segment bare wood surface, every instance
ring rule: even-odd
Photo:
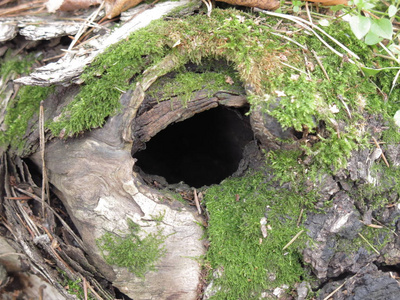
[[[16,83],[27,85],[49,86],[54,84],[68,86],[74,83],[81,83],[79,77],[83,71],[84,67],[90,63],[96,56],[103,52],[108,47],[124,39],[133,32],[148,25],[152,21],[161,17],[177,7],[186,4],[190,0],[182,0],[174,2],[166,2],[160,3],[144,11],[137,15],[131,20],[111,33],[100,37],[87,43],[82,47],[76,48],[58,61],[47,65],[37,69],[30,75],[15,80]],[[141,7],[133,8],[141,11]]]

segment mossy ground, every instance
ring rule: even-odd
[[[295,235],[304,229],[301,224],[297,225],[302,209],[308,207],[313,200],[314,194],[303,194],[278,188],[262,173],[254,173],[241,178],[226,179],[220,185],[209,188],[206,193],[205,201],[210,218],[207,232],[210,244],[207,256],[207,260],[213,271],[217,270],[221,273],[220,277],[214,278],[214,284],[222,289],[211,299],[258,299],[262,291],[286,284],[291,285],[302,280],[306,275],[303,269],[301,252],[308,238],[306,234],[302,234],[285,251],[284,248]],[[263,217],[267,218],[268,237],[263,238],[260,221]]]

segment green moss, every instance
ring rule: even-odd
[[[305,276],[301,263],[301,251],[307,239],[307,235],[303,234],[291,245],[283,251],[284,246],[304,227],[297,227],[297,222],[301,209],[311,200],[306,196],[285,190],[276,190],[261,172],[241,178],[226,179],[221,185],[210,188],[206,191],[205,201],[210,217],[208,229],[210,244],[207,259],[213,270],[222,270],[222,276],[215,279],[215,285],[222,288],[212,299],[257,299],[263,290],[286,284],[290,285],[301,280],[301,276]],[[267,226],[271,226],[267,237],[263,238],[260,228],[260,219],[267,215]],[[268,278],[272,275],[277,278],[273,281]]]
[[[101,251],[104,258],[108,264],[126,268],[137,276],[144,278],[146,271],[155,271],[155,263],[165,254],[165,250],[162,246],[165,240],[165,237],[160,230],[156,233],[151,233],[144,237],[140,237],[139,234],[140,227],[128,219],[129,233],[123,237],[115,234],[107,233],[97,240],[97,244]],[[162,216],[157,216],[161,218]]]
[[[304,166],[300,163],[299,159],[302,154],[302,150],[290,150],[282,151],[284,150],[271,151],[266,154],[267,156],[268,165],[271,167],[274,172],[275,179],[279,181],[282,184],[286,182],[294,182],[298,180],[298,178],[304,174]]]
[[[236,72],[224,62],[210,61],[203,61],[201,66],[196,66],[196,71],[190,71],[191,66],[187,67],[183,67],[167,76],[159,78],[150,88],[147,93],[150,97],[155,98],[158,102],[176,97],[185,105],[195,94],[198,90],[208,90],[210,98],[213,92],[222,90],[237,91],[243,91],[242,84]]]
[[[137,31],[130,36],[129,40],[112,46],[103,54],[97,57],[93,63],[87,68],[81,77],[85,82],[75,99],[65,108],[64,113],[59,121],[51,123],[48,126],[56,136],[64,128],[66,135],[76,134],[89,129],[101,126],[103,125],[106,117],[116,113],[120,108],[119,98],[122,91],[126,91],[134,85],[129,82],[133,77],[140,75],[147,68],[153,65],[161,59],[166,53],[166,49],[163,43],[163,37],[153,29],[158,26],[154,24],[147,29],[142,29]]]
[[[262,91],[263,80],[267,83],[268,76],[273,74],[279,67],[275,53],[280,46],[268,33],[270,29],[266,26],[259,26],[250,18],[246,18],[244,22],[238,19],[237,10],[222,10],[214,9],[212,18],[206,18],[202,15],[192,16],[183,19],[167,21],[156,21],[149,26],[133,33],[128,40],[111,47],[88,67],[82,77],[85,82],[80,92],[76,97],[65,109],[61,119],[48,125],[56,136],[64,128],[67,136],[102,125],[106,117],[115,113],[120,109],[119,99],[121,92],[131,88],[144,70],[154,65],[168,54],[173,54],[178,61],[177,69],[187,62],[199,63],[204,59],[212,58],[225,60],[232,64],[238,73],[240,80],[249,85],[258,93]],[[195,82],[182,76],[179,81]],[[215,78],[217,82],[221,82],[220,78]],[[210,28],[214,29],[210,35]],[[221,75],[212,74],[216,77]]]
[[[40,104],[41,100],[45,100],[50,93],[54,91],[54,88],[50,87],[26,86],[22,86],[19,90],[17,95],[12,102],[8,103],[7,111],[4,122],[7,127],[8,127],[6,131],[0,131],[0,145],[9,145],[15,149],[21,149],[25,143],[24,137],[29,123],[36,113],[38,119]]]
[[[39,114],[40,101],[46,99],[53,89],[40,87],[22,86],[17,91],[17,96],[14,98],[7,104],[6,113],[4,117],[4,124],[6,128],[6,131],[0,131],[0,145],[5,147],[9,145],[15,149],[21,149],[25,143],[24,138],[29,122],[35,113]],[[9,50],[4,58],[0,60],[0,75],[3,80],[9,80],[19,75],[25,74],[29,72],[35,62],[33,54],[23,56],[21,55],[13,56]],[[2,101],[3,95],[0,93],[0,102]]]
[[[19,55],[13,56],[12,55],[11,51],[8,51],[3,59],[0,59],[0,75],[3,79],[8,77],[8,76],[13,74],[16,75],[25,74],[29,72],[35,61],[34,56],[33,54],[23,56]]]
[[[373,254],[382,250],[389,242],[393,242],[394,238],[392,233],[387,227],[379,228],[372,228],[364,225],[360,233],[363,236],[358,235],[353,239],[346,239],[338,237],[337,243],[335,251],[338,252],[343,252],[349,254],[354,254],[358,252],[362,248],[369,252],[367,253]]]

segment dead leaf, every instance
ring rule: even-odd
[[[306,63],[306,65],[307,69],[312,72],[315,70],[315,67],[313,63],[309,61]]]
[[[52,13],[53,13],[57,11],[72,11],[80,9],[84,9],[94,5],[98,5],[103,1],[99,0],[49,0],[46,4],[47,10]]]
[[[137,5],[143,1],[144,0],[106,0],[105,3],[105,7],[107,18],[111,19],[112,18],[119,15],[120,13],[129,9]]]
[[[300,75],[298,74],[291,74],[290,79],[293,80],[297,81],[300,77]]]
[[[276,90],[275,93],[276,93],[278,97],[282,97],[286,96],[285,92],[283,91]]]
[[[280,55],[279,53],[279,58],[283,61],[288,61],[288,60],[287,56],[281,53]]]
[[[181,40],[179,38],[178,41],[176,41],[172,47],[173,48],[174,48],[181,44]]]
[[[57,240],[55,239],[53,239],[51,243],[51,247],[54,249],[58,248],[59,246],[59,244]]]
[[[230,76],[225,76],[225,82],[231,85],[235,84],[234,83],[234,82]]]
[[[224,2],[233,5],[237,5],[251,7],[257,7],[261,9],[268,10],[275,10],[279,8],[280,6],[280,1],[278,0],[215,0],[217,1]]]
[[[263,238],[266,238],[268,236],[266,224],[267,224],[267,218],[264,217],[260,219],[260,227]]]
[[[331,112],[335,114],[340,112],[340,111],[336,105],[337,104],[331,104],[333,105],[329,105],[329,109]]]

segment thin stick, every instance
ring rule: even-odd
[[[297,223],[297,226],[298,228],[301,221],[304,209],[302,208],[299,215]]]
[[[43,101],[40,102],[39,123],[39,127],[40,147],[42,163],[42,192],[41,197],[43,202],[42,204],[42,216],[44,219],[45,215],[45,207],[43,204],[45,202],[48,195],[46,193],[48,189],[47,175],[46,171],[45,162],[45,147],[44,126],[44,108]]]
[[[68,51],[72,50],[72,49],[78,41],[79,39],[83,34],[86,29],[89,25],[91,23],[92,23],[103,8],[105,3],[105,1],[102,1],[102,2],[98,9],[89,16],[81,26],[74,38],[74,39],[71,43],[68,48]]]
[[[391,167],[390,166],[383,152],[383,151],[380,146],[376,139],[373,137],[371,138],[373,139],[375,144],[377,147],[378,148],[381,150],[382,154],[381,154],[384,161],[387,166],[387,167]]]
[[[39,288],[39,300],[43,300],[43,291],[46,287],[47,286],[43,284],[43,286],[42,284]]]
[[[322,300],[327,300],[329,299],[343,287],[347,282],[347,280],[337,288],[327,296]]]
[[[328,81],[331,81],[328,74],[327,74],[326,70],[323,65],[317,54],[314,50],[311,50],[311,51],[313,54],[318,64],[322,70],[324,74]]]
[[[326,47],[339,56],[343,58],[343,54],[339,52],[335,49],[333,48],[326,42],[322,38],[313,28],[315,29],[316,29],[322,33],[339,46],[344,50],[351,56],[354,57],[359,60],[359,56],[352,51],[340,42],[320,28],[318,26],[314,25],[306,20],[302,19],[298,17],[288,15],[279,13],[271,12],[264,10],[259,9],[254,7],[254,11],[261,12],[268,15],[281,18],[287,19],[292,21],[298,24],[304,28],[312,32]],[[354,64],[355,62],[350,59],[348,61]],[[312,28],[310,26],[314,27]]]
[[[351,120],[352,116],[350,110],[346,103],[345,103],[343,98],[342,95],[338,95],[338,99],[341,101],[344,106],[346,110],[347,114]]]
[[[278,36],[287,40],[297,45],[302,48],[302,49],[307,51],[308,49],[307,47],[294,40],[291,38],[284,35],[278,34],[280,33],[270,32],[272,34]]]
[[[390,90],[389,95],[391,94],[393,90],[400,75],[400,69],[396,74],[392,82],[392,86]]]
[[[23,196],[19,197],[5,197],[5,199],[12,200],[27,200],[32,199],[32,197],[26,196]]]
[[[0,16],[9,17],[14,15],[15,14],[19,15],[23,12],[34,13],[36,13],[32,10],[38,8],[40,9],[44,7],[44,2],[47,2],[44,0],[41,0],[37,1],[30,1],[30,3],[27,3],[12,7],[3,9],[0,10]]]
[[[306,55],[305,54],[304,52],[304,59],[305,63],[306,71],[308,75],[307,80],[308,78],[311,82],[312,77],[311,79],[311,73],[308,60]]]
[[[312,21],[312,20],[308,4],[310,3],[307,1],[306,0],[306,5],[305,3],[307,15],[309,19],[309,22],[313,25],[314,25]]]
[[[89,286],[90,291],[95,295],[97,299],[102,300],[104,299],[97,293],[96,292],[94,289],[81,274],[78,275],[84,283],[85,281],[87,285],[88,288]]]
[[[361,233],[358,233],[359,236],[373,249],[375,253],[378,253],[376,254],[380,255],[379,251],[364,237]]]
[[[305,231],[303,230],[302,230],[296,234],[289,242],[289,243],[284,246],[282,250],[282,251],[289,247],[300,235],[301,234]]]
[[[302,73],[306,74],[308,77],[308,73],[295,67],[281,61],[280,63],[286,66],[299,72]]]
[[[83,285],[84,295],[84,299],[87,300],[88,298],[87,283],[87,281],[85,277],[83,277]]]
[[[395,231],[395,230],[389,228],[385,225],[378,221],[377,219],[373,218],[371,219],[373,220],[377,223],[383,227],[384,227],[390,230],[394,235],[399,236]]]
[[[48,209],[59,219],[62,224],[67,230],[74,238],[75,240],[79,245],[82,249],[86,249],[85,248],[82,241],[72,230],[69,226],[61,217],[58,213],[54,211],[54,210],[51,206],[46,203],[42,201],[42,199],[37,196],[36,195],[17,187],[14,187],[14,188],[22,193],[27,195],[31,197],[35,200],[42,203]]]
[[[201,212],[202,213],[198,198],[196,189],[194,189],[194,199],[196,207],[200,216]]]

